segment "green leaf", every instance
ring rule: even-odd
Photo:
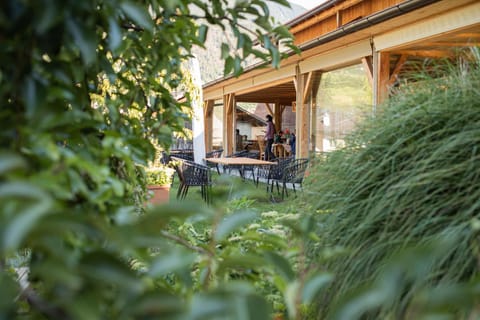
[[[288,284],[284,293],[284,297],[290,319],[296,319],[297,317],[298,310],[297,309],[297,298],[299,293],[300,283],[297,281],[293,281],[289,283]]]
[[[285,258],[274,252],[270,251],[271,252],[266,252],[264,253],[265,257],[276,269],[281,276],[286,280],[290,282],[291,281],[295,278],[295,274],[291,266],[289,261]]]
[[[151,17],[145,7],[136,4],[132,2],[124,2],[120,4],[121,8],[129,18],[133,20],[134,23],[143,28],[147,30],[152,31],[154,25]]]
[[[234,74],[235,76],[239,76],[242,73],[243,69],[241,63],[242,63],[242,59],[240,57],[236,56],[234,62]]]
[[[201,43],[205,43],[207,37],[208,31],[208,26],[207,26],[203,24],[199,27],[198,34],[198,39]]]
[[[238,319],[253,320],[262,320],[271,318],[271,309],[269,305],[266,300],[262,297],[258,295],[249,295],[244,299],[247,301],[242,301],[238,299],[237,306],[238,313],[244,317],[238,317]],[[248,315],[246,314],[246,310],[248,311]]]
[[[5,153],[0,153],[0,175],[7,173],[12,170],[25,167],[25,162],[22,157],[19,156],[13,153],[7,153],[9,152]]]
[[[40,34],[44,34],[59,21],[59,16],[63,18],[62,16],[63,12],[62,13],[60,7],[53,1],[38,1],[41,2],[39,10],[37,17],[34,22],[35,26],[35,31]]]
[[[145,319],[154,317],[155,315],[157,319],[170,318],[171,314],[184,312],[185,306],[185,301],[177,296],[164,292],[149,292],[138,299],[132,302],[129,309],[129,313],[133,314],[133,319]]]
[[[218,274],[229,273],[233,269],[240,269],[244,271],[249,272],[246,270],[251,270],[264,267],[266,263],[265,259],[261,256],[251,253],[243,254],[237,253],[239,254],[234,254],[227,256],[222,256],[222,260],[219,264],[218,269]]]
[[[109,35],[108,33],[109,41],[109,46],[112,51],[116,51],[120,46],[122,42],[122,35],[121,30],[116,20],[115,19],[110,17],[108,23],[109,21]]]
[[[5,272],[1,272],[0,275],[0,319],[7,319],[12,318],[15,313],[19,311],[15,309],[18,307],[14,302],[18,297],[18,284],[13,281],[11,275],[9,275]]]
[[[84,24],[78,23],[73,19],[68,19],[66,22],[67,28],[73,39],[75,44],[79,48],[83,60],[85,65],[91,65],[95,61],[96,57],[96,51],[97,45],[95,32],[87,28]]]
[[[215,234],[215,238],[217,241],[221,241],[229,235],[230,233],[239,228],[254,220],[258,216],[256,213],[249,211],[242,211],[237,213],[236,213],[227,217],[222,221],[221,221],[216,230]]]
[[[27,110],[27,117],[33,117],[40,104],[41,99],[40,94],[40,87],[39,89],[40,84],[32,77],[28,77],[25,82],[23,90],[23,95],[25,103]]]
[[[225,300],[225,296],[221,295],[209,294],[201,293],[203,294],[197,294],[193,296],[191,304],[191,310],[192,314],[188,319],[212,319],[219,318],[214,316],[220,314],[226,316],[228,313],[228,305]]]
[[[63,286],[67,287],[71,290],[76,290],[80,289],[83,283],[83,278],[79,275],[77,270],[71,270],[73,269],[62,261],[58,261],[52,258],[35,264],[31,271],[37,276],[41,277],[44,281],[45,280],[49,281],[53,283],[62,283]]]
[[[294,37],[292,35],[286,26],[282,25],[283,26],[279,26],[274,29],[274,32],[277,33],[280,38],[290,38]]]
[[[149,271],[149,274],[154,277],[157,277],[161,275],[165,275],[172,272],[181,271],[182,269],[189,268],[191,264],[195,261],[196,255],[192,253],[187,252],[183,250],[177,250],[161,256],[154,260]]]
[[[114,285],[122,288],[125,292],[138,293],[142,291],[144,284],[138,279],[133,271],[129,268],[118,258],[106,251],[96,251],[88,254],[82,259],[81,270],[85,278],[95,282],[100,282],[109,285]]]
[[[272,66],[276,68],[278,68],[280,64],[280,53],[276,48],[272,48],[271,52],[272,56]]]
[[[225,59],[224,73],[224,77],[225,76],[231,73],[234,67],[234,61],[233,57],[230,56]]]
[[[49,195],[33,185],[21,182],[13,182],[0,185],[0,201],[11,201],[15,199],[22,201],[22,205],[18,205],[18,211],[12,216],[6,222],[0,243],[4,250],[17,249],[23,240],[29,232],[33,229],[36,224],[44,215],[48,214],[52,206],[52,201]]]
[[[223,43],[221,45],[221,59],[225,59],[229,57],[230,53],[230,49],[228,45],[229,44]]]
[[[303,288],[302,297],[302,302],[308,304],[314,301],[315,298],[323,288],[330,283],[334,278],[333,274],[326,273],[322,273],[324,274],[319,274],[314,276],[306,281]]]

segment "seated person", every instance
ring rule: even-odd
[[[281,129],[276,135],[275,133],[274,139],[274,143],[282,143],[283,141],[283,132]]]
[[[291,151],[291,155],[294,156],[295,156],[296,140],[295,132],[292,132],[290,135],[289,144],[290,142]]]

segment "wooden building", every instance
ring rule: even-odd
[[[371,85],[372,99],[371,107],[373,113],[391,93],[391,89],[404,81],[408,81],[408,75],[420,65],[424,65],[427,59],[454,58],[458,50],[470,46],[477,46],[480,42],[480,1],[476,0],[330,0],[287,23],[295,38],[295,43],[301,50],[301,55],[293,54],[283,61],[279,69],[251,67],[238,78],[230,77],[215,81],[203,87],[205,126],[205,143],[207,151],[212,149],[212,114],[214,106],[220,101],[223,107],[223,147],[229,155],[233,152],[235,144],[235,106],[237,102],[266,103],[278,129],[281,125],[281,116],[284,109],[294,106],[297,137],[297,157],[307,157],[313,150],[316,122],[315,112],[318,108],[319,89],[324,73],[354,65],[361,65]]]

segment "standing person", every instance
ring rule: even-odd
[[[275,159],[275,156],[272,151],[272,147],[274,140],[275,133],[275,129],[272,121],[272,117],[271,115],[267,115],[266,117],[267,121],[267,127],[265,133],[265,139],[267,142],[265,148],[265,160],[271,160]]]
[[[239,129],[236,129],[236,151],[240,151],[244,149],[243,144],[243,137],[240,133]]]

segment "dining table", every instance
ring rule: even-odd
[[[245,157],[220,157],[216,158],[205,158],[206,161],[223,165],[275,165],[276,163],[277,162],[273,162],[257,159]]]
[[[245,167],[250,166],[263,166],[267,165],[268,166],[277,164],[277,162],[272,162],[253,158],[243,157],[220,157],[216,158],[205,158],[205,161],[218,164],[224,166],[235,166],[239,167],[239,172],[241,177],[244,178]]]

